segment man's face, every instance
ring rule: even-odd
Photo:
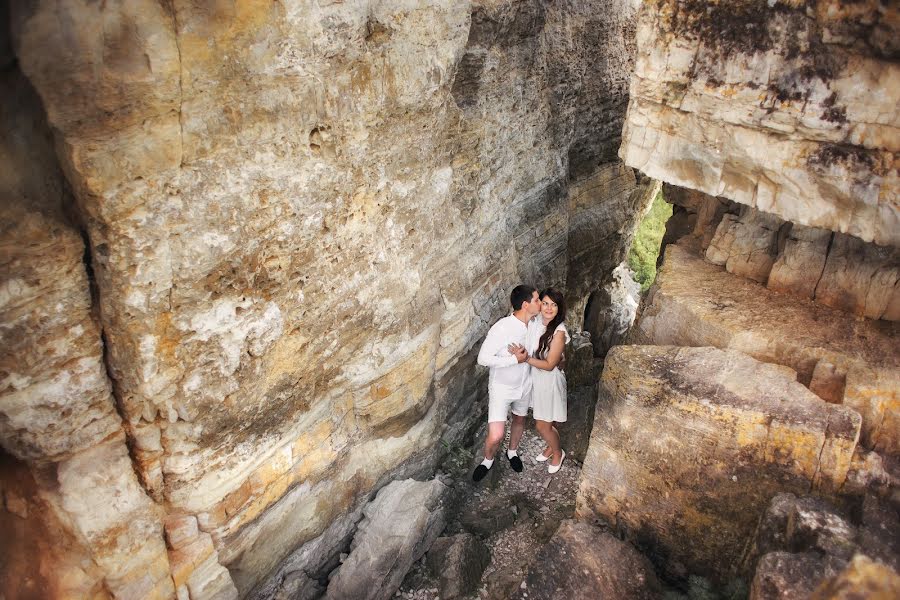
[[[531,317],[535,316],[541,312],[541,303],[538,292],[534,290],[531,301],[527,304],[526,308],[529,316]]]

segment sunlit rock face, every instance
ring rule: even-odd
[[[797,375],[789,368],[757,361],[741,352],[710,347],[616,346],[607,356],[600,386],[599,404],[577,499],[576,514],[583,519],[599,517],[615,524],[673,579],[700,572],[724,579],[742,572],[737,568],[747,543],[772,496],[780,491],[834,493],[844,486],[860,431],[861,416],[850,408],[824,402],[795,380]]]
[[[668,223],[663,246],[684,239],[710,263],[723,266],[728,272],[757,282],[776,292],[812,300],[819,304],[871,319],[890,321],[900,321],[900,247],[882,246],[848,235],[789,222],[769,213],[692,190],[666,185],[664,189],[667,200],[675,205],[675,215]]]
[[[870,2],[743,0],[735,1],[653,0],[642,3],[637,34],[638,51],[621,154],[627,164],[654,178],[746,204],[798,224],[829,229],[885,245],[900,245],[900,214],[896,154],[900,146],[900,65],[897,61],[900,18],[896,2]]]
[[[174,593],[159,511],[140,485],[134,471],[104,363],[100,330],[94,314],[82,238],[62,209],[71,197],[54,155],[50,133],[33,89],[18,70],[11,67],[0,73],[0,89],[4,91],[0,117],[0,321],[0,441],[0,480],[4,502],[0,514],[0,535],[3,539],[0,593],[6,597],[103,597],[104,593],[124,597],[165,597]]]
[[[47,227],[45,251],[29,246],[24,260],[49,272],[70,272],[71,308],[34,305],[73,326],[85,322],[84,343],[50,343],[61,361],[87,357],[79,376],[90,389],[69,395],[86,428],[103,429],[117,459],[132,458],[135,504],[153,515],[155,544],[167,542],[172,583],[181,596],[248,595],[291,553],[311,541],[336,555],[354,507],[391,477],[427,471],[444,440],[454,440],[480,415],[483,372],[475,372],[473,350],[492,322],[507,311],[508,291],[519,281],[564,287],[576,308],[622,259],[648,190],[616,157],[632,67],[633,3],[609,0],[577,2],[308,2],[164,3],[138,0],[122,4],[88,2],[12,2],[13,43],[22,70],[41,98],[73,200],[64,202],[73,216],[57,234]],[[3,420],[4,446],[54,455],[68,449],[54,446],[52,417],[13,411],[19,399],[4,395],[2,408],[26,424]],[[93,452],[104,438],[99,433],[64,439]],[[24,327],[15,343],[34,348],[44,330]],[[83,476],[102,492],[118,491],[116,479]],[[95,279],[98,321],[90,321],[89,271]],[[28,411],[54,406],[54,397],[30,395]],[[93,578],[116,577],[116,564]],[[27,206],[16,222],[36,220]],[[14,381],[30,375],[13,365]],[[86,266],[79,227],[88,241]]]

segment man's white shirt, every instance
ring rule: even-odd
[[[519,344],[527,348],[530,346],[529,327],[512,314],[497,321],[490,329],[480,349],[477,360],[478,364],[489,367],[489,397],[496,399],[521,399],[532,390],[530,367],[526,362],[519,363],[514,355],[508,351],[509,344]]]

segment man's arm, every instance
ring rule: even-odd
[[[507,343],[502,337],[500,329],[496,325],[491,327],[480,349],[477,359],[478,364],[488,367],[502,367],[511,366],[521,362],[517,357],[507,352],[500,356],[501,351],[506,351]]]

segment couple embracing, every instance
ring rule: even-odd
[[[551,287],[540,293],[532,286],[520,285],[512,290],[510,297],[513,313],[492,325],[480,349],[477,362],[489,368],[489,396],[488,431],[484,449],[484,459],[472,474],[475,482],[484,478],[493,466],[495,453],[504,437],[507,414],[511,410],[512,414],[507,457],[514,472],[522,472],[524,467],[517,451],[523,432],[528,409],[532,409],[538,432],[546,444],[545,450],[533,459],[538,462],[549,461],[548,472],[556,474],[565,458],[554,422],[566,422],[566,381],[560,365],[569,335],[564,324],[566,310],[563,296]]]

